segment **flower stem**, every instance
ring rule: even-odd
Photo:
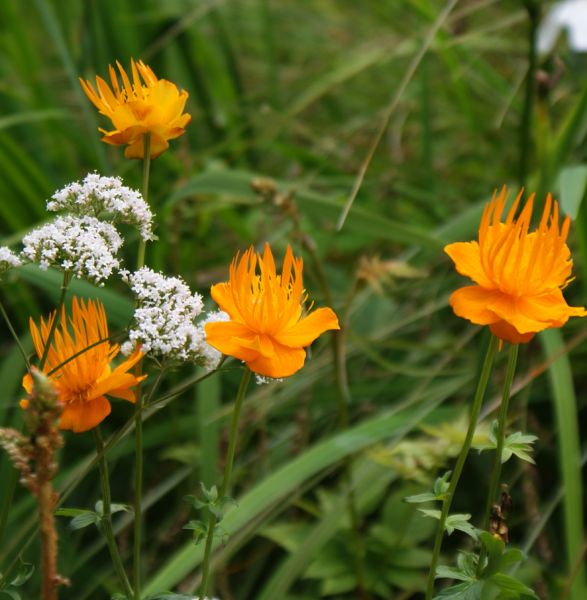
[[[507,367],[499,413],[498,414],[498,428],[496,440],[496,452],[490,480],[489,489],[482,527],[484,530],[488,530],[491,511],[491,509],[495,501],[500,480],[503,448],[505,439],[505,432],[510,394],[511,387],[515,372],[518,354],[519,344],[512,344],[509,351]],[[480,575],[483,568],[487,554],[485,546],[482,546],[477,568],[478,575]]]
[[[113,565],[128,600],[133,599],[133,591],[123,566],[114,535],[111,516],[111,497],[108,470],[103,441],[99,425],[93,429],[93,431],[96,447],[102,494],[103,507],[101,519],[102,529],[105,536]]]
[[[133,569],[134,596],[135,600],[140,600],[141,590],[142,529],[142,501],[143,479],[143,442],[142,419],[143,400],[141,387],[139,383],[136,392],[135,437],[135,449],[134,524]],[[142,194],[148,205],[148,195],[151,159],[150,155],[151,141],[151,136],[148,132],[144,137],[144,152],[142,186]],[[146,241],[141,236],[139,244],[137,262],[137,270],[144,266],[145,260]],[[135,369],[135,375],[140,376],[142,372],[142,362],[139,362]]]
[[[70,275],[68,272],[64,272],[61,288],[61,292],[58,303],[55,318],[54,318],[46,340],[42,356],[39,365],[39,369],[42,371],[44,367],[54,335],[56,329],[61,319],[62,311],[70,279]]]
[[[229,492],[237,439],[239,419],[246,391],[251,375],[251,371],[246,367],[239,386],[232,416],[228,447],[224,470],[223,480],[217,498],[221,501]],[[215,514],[211,512],[209,521],[204,553],[202,571],[202,577],[199,595],[202,599],[206,597],[209,583],[211,555],[215,528],[217,523],[217,518]]]
[[[471,407],[468,430],[450,480],[449,488],[444,499],[436,535],[428,578],[425,600],[432,600],[434,589],[435,576],[443,538],[446,522],[454,496],[473,438],[480,410],[483,400],[498,342],[496,336],[491,336],[480,375],[472,407]]]
[[[490,512],[496,497],[501,473],[502,457],[503,449],[505,438],[505,433],[510,393],[516,367],[519,345],[517,344],[512,344],[509,351],[507,368],[502,395],[502,399],[498,416],[498,427],[496,443],[496,452],[490,481],[489,492],[483,522],[483,529],[487,529],[489,524]]]

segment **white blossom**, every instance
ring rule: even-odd
[[[81,216],[106,217],[115,222],[121,222],[137,227],[143,240],[153,240],[153,215],[147,203],[139,192],[123,185],[120,177],[107,177],[94,173],[90,173],[80,182],[73,182],[54,193],[51,200],[47,202],[47,211],[58,211],[63,210]]]
[[[0,246],[0,274],[5,272],[12,268],[20,266],[22,264],[22,260],[9,248],[5,246]]]
[[[79,217],[67,215],[58,217],[53,221],[33,230],[23,238],[23,257],[38,264],[44,270],[51,266],[62,269],[79,278],[84,278],[96,284],[102,284],[120,264],[115,256],[122,244],[122,239],[112,224],[101,221],[91,216]]]
[[[255,378],[257,386],[258,385],[264,385],[272,383],[280,383],[284,381],[284,379],[282,378],[273,378],[256,374],[256,378]]]
[[[203,363],[208,359],[201,354],[203,345],[202,334],[194,320],[201,314],[203,307],[202,296],[197,293],[192,293],[186,283],[178,277],[169,277],[145,267],[133,273],[124,275],[135,295],[137,306],[134,313],[134,322],[129,332],[129,341],[122,345],[121,350],[128,354],[137,344],[141,344],[142,351],[164,359]]]

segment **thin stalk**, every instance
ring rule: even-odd
[[[133,577],[135,600],[140,600],[141,594],[141,569],[142,547],[142,501],[143,479],[143,446],[142,413],[143,405],[142,390],[139,383],[136,392],[135,437],[135,462],[134,533],[133,556]],[[147,133],[144,137],[144,150],[142,192],[143,197],[148,205],[148,194],[151,159],[150,155],[151,141],[151,135]],[[141,237],[138,250],[137,270],[144,266],[145,258],[146,241]],[[140,376],[142,372],[142,362],[139,362],[135,369],[135,375]]]
[[[125,571],[117,546],[112,525],[111,512],[111,497],[107,463],[104,448],[103,440],[99,426],[93,428],[93,431],[96,447],[102,494],[103,507],[102,511],[101,522],[103,532],[106,538],[107,544],[113,565],[128,600],[133,599],[133,591]]]
[[[39,365],[39,369],[42,371],[46,361],[55,331],[61,319],[62,311],[70,279],[70,275],[68,272],[64,272],[61,288],[61,292],[58,303],[55,317],[53,321],[46,340],[42,356]]]
[[[480,410],[484,397],[498,342],[496,336],[491,336],[484,361],[470,413],[469,424],[465,439],[452,474],[448,490],[444,499],[436,535],[428,578],[425,600],[432,600],[436,570],[440,553],[446,522],[454,496],[474,435]]]
[[[489,490],[487,500],[482,526],[484,530],[488,529],[489,525],[491,510],[495,501],[500,481],[503,449],[504,445],[508,410],[510,396],[510,392],[516,368],[519,346],[518,344],[512,344],[509,351],[507,368],[504,383],[500,408],[498,415],[498,428],[496,442],[496,452],[490,480]],[[480,574],[484,566],[485,560],[487,555],[485,546],[482,546],[478,563],[478,574]]]
[[[28,359],[27,353],[25,351],[6,311],[1,301],[0,303],[0,312],[5,321],[10,332],[13,337],[18,349],[22,356],[26,366],[27,370],[30,370],[30,363]]]
[[[509,351],[506,375],[504,383],[500,408],[498,415],[498,427],[496,443],[496,453],[491,476],[488,497],[483,522],[483,529],[487,529],[489,525],[490,514],[492,506],[495,501],[500,481],[503,448],[505,439],[505,433],[510,395],[510,392],[515,372],[517,361],[519,344],[512,344]]]
[[[232,416],[228,449],[225,463],[223,480],[217,497],[222,500],[229,492],[235,453],[240,415],[245,395],[251,376],[251,371],[246,367],[239,386]],[[209,582],[211,557],[215,527],[217,523],[217,516],[211,512],[209,521],[202,566],[202,577],[199,595],[201,599],[207,596]]]

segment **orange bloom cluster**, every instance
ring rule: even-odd
[[[85,302],[74,297],[72,304],[72,314],[68,324],[64,307],[60,324],[55,330],[53,341],[49,349],[43,370],[56,388],[59,400],[64,406],[60,421],[59,428],[82,432],[91,429],[100,423],[112,410],[105,394],[135,403],[135,392],[131,389],[147,376],[138,377],[128,372],[143,356],[139,348],[126,360],[113,369],[110,363],[119,352],[118,344],[109,344],[107,322],[103,305],[98,301]],[[40,328],[30,318],[30,329],[37,356],[42,358],[51,327],[56,316],[55,310],[46,321],[41,317]],[[23,386],[29,394],[33,386],[32,377],[28,374],[23,377]],[[28,401],[21,401],[21,406],[26,409]]]
[[[116,62],[122,81],[121,87],[114,67],[109,66],[111,88],[102,77],[96,76],[97,93],[90,82],[80,79],[82,87],[87,96],[100,112],[111,120],[114,127],[113,131],[99,130],[105,134],[102,141],[114,145],[129,145],[125,150],[126,158],[144,158],[144,134],[150,134],[150,156],[154,159],[169,147],[168,140],[176,138],[183,134],[192,117],[187,113],[183,113],[188,94],[185,90],[179,91],[176,85],[164,79],[158,79],[151,69],[141,61],[137,63],[131,59],[132,75],[133,79],[132,84],[121,64]]]
[[[306,355],[305,348],[326,331],[339,329],[337,317],[330,308],[320,308],[304,316],[303,311],[304,292],[302,278],[303,262],[301,258],[295,258],[289,246],[286,251],[281,274],[277,274],[274,258],[267,243],[262,258],[251,246],[239,259],[237,255],[230,266],[230,281],[212,286],[211,295],[221,309],[230,315],[230,321],[208,323],[205,327],[207,342],[221,352],[244,361],[252,372],[273,378],[288,377],[303,367]]]
[[[561,291],[571,281],[572,261],[566,241],[571,221],[567,215],[560,228],[558,203],[548,194],[539,225],[535,231],[529,231],[533,208],[534,194],[530,197],[519,215],[515,217],[522,195],[521,190],[503,222],[502,217],[506,205],[507,195],[505,186],[499,195],[495,194],[484,210],[479,230],[478,241],[453,243],[445,247],[445,252],[452,258],[459,273],[472,279],[476,284],[458,289],[450,296],[450,303],[456,315],[467,319],[476,324],[489,326],[494,335],[503,340],[513,343],[526,343],[538,332],[548,328],[561,327],[572,316],[587,316],[585,308],[568,306]]]

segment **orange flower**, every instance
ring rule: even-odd
[[[81,85],[85,93],[98,110],[113,122],[114,131],[98,130],[105,134],[102,141],[114,145],[129,145],[125,150],[126,158],[144,158],[144,134],[151,134],[150,155],[154,159],[169,147],[168,140],[176,138],[183,134],[192,117],[187,113],[183,113],[188,94],[185,90],[179,91],[175,84],[163,79],[158,79],[151,69],[141,61],[137,63],[131,58],[133,82],[131,83],[125,71],[117,60],[117,64],[122,81],[122,90],[119,84],[117,75],[113,67],[109,65],[109,71],[112,88],[100,77],[96,75],[97,94],[91,83],[80,78]]]
[[[252,372],[274,378],[288,377],[303,367],[306,355],[304,348],[309,345],[325,331],[339,329],[337,317],[330,308],[320,308],[302,317],[302,306],[304,295],[302,278],[303,260],[294,257],[288,244],[283,264],[281,275],[277,275],[274,258],[267,243],[262,258],[251,246],[238,260],[238,253],[231,264],[229,282],[214,285],[211,289],[212,297],[223,311],[230,315],[230,321],[208,323],[205,327],[207,342],[221,352],[244,361]],[[257,264],[261,271],[257,275]]]
[[[529,232],[534,197],[533,193],[516,219],[515,215],[522,195],[521,190],[503,223],[502,218],[507,198],[505,185],[498,197],[496,193],[484,210],[479,230],[478,241],[453,243],[445,247],[445,252],[452,258],[459,273],[472,279],[477,285],[460,288],[451,295],[450,303],[456,315],[467,319],[476,324],[489,326],[494,335],[503,340],[513,343],[526,343],[538,332],[548,328],[560,327],[572,316],[586,316],[585,308],[568,306],[561,291],[571,280],[572,262],[566,240],[571,222],[568,215],[559,229],[559,204],[548,194],[539,227],[534,231]]]
[[[64,406],[60,421],[60,428],[82,433],[98,425],[112,411],[105,394],[135,403],[135,393],[131,389],[147,376],[138,377],[128,372],[143,356],[139,349],[117,367],[111,368],[111,361],[119,353],[119,346],[108,342],[108,328],[104,309],[102,303],[89,300],[87,304],[73,297],[69,329],[64,307],[60,324],[55,330],[54,335],[43,370],[54,385]],[[45,322],[41,317],[40,330],[31,318],[30,329],[37,356],[41,359],[56,312],[55,310]],[[32,389],[32,377],[28,374],[23,377],[23,386],[29,394]],[[21,401],[21,406],[27,409],[27,401]]]

